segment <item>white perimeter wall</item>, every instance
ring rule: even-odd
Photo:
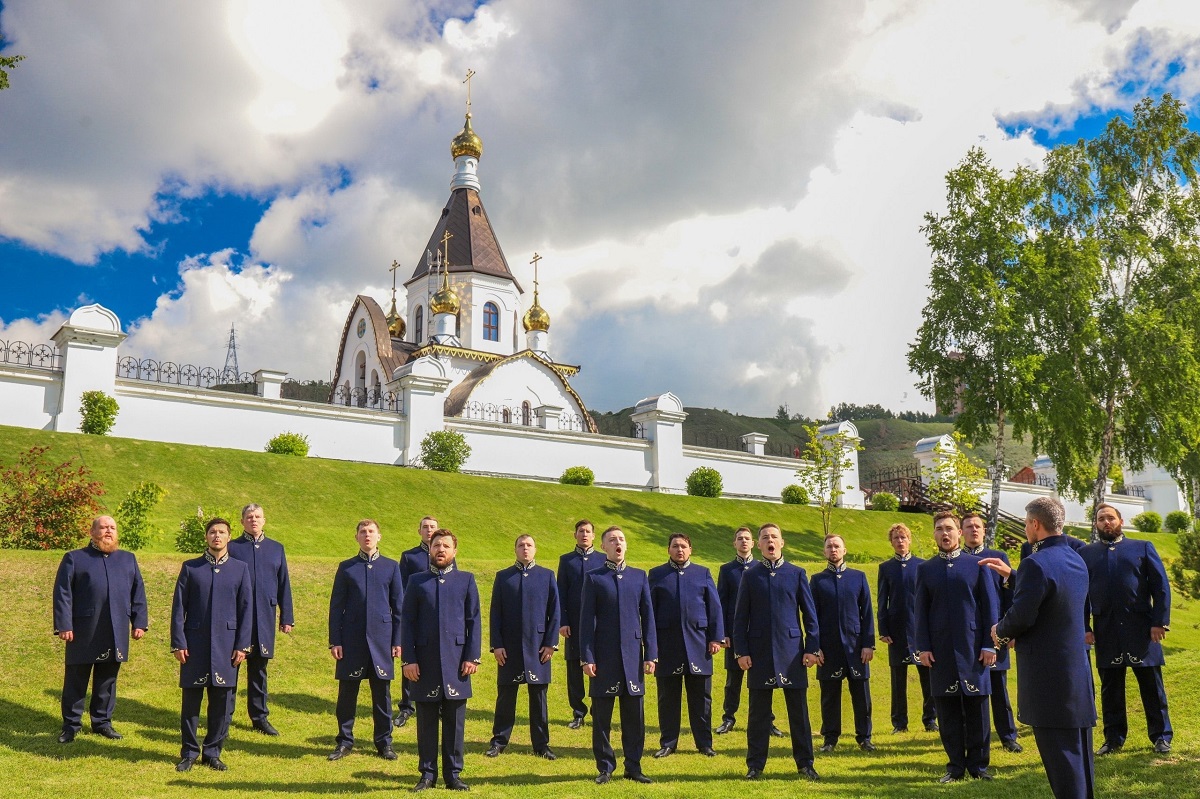
[[[27,428],[52,430],[61,400],[62,373],[40,369],[25,369],[19,366],[1,365],[0,370],[0,422],[7,425]]]
[[[1001,510],[1023,518],[1025,514],[1025,506],[1036,497],[1058,497],[1065,507],[1067,524],[1090,526],[1090,502],[1085,505],[1070,497],[1058,496],[1054,490],[1048,487],[1004,481],[1001,485],[1000,504]],[[1149,503],[1143,498],[1108,493],[1105,500],[1119,509],[1126,524],[1135,516],[1147,509]],[[981,500],[990,502],[991,490],[991,483],[980,483],[978,489]]]
[[[689,474],[696,468],[702,466],[713,468],[721,474],[724,494],[771,498],[779,501],[784,486],[799,483],[796,472],[802,462],[795,459],[751,455],[738,452],[690,446],[684,446],[683,455],[685,474]]]

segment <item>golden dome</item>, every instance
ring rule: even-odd
[[[404,339],[406,328],[404,320],[398,313],[395,297],[393,297],[390,309],[385,319],[387,323],[389,332],[392,337]]]
[[[526,332],[535,330],[544,331],[548,331],[550,323],[550,318],[548,313],[539,303],[535,294],[534,304],[528,309],[523,318],[523,326]]]
[[[482,154],[482,141],[474,132],[471,126],[471,113],[466,113],[464,128],[453,138],[451,148],[452,158],[456,159],[463,155],[471,155],[478,159]]]
[[[433,314],[440,314],[444,313],[453,314],[457,314],[460,306],[460,300],[457,294],[448,284],[444,283],[442,288],[434,294],[430,300],[429,307]]]

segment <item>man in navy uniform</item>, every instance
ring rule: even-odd
[[[134,640],[142,639],[149,625],[144,583],[134,555],[119,549],[117,526],[112,516],[98,516],[92,522],[90,543],[83,548],[67,552],[60,563],[55,582],[53,616],[55,634],[66,643],[65,670],[61,701],[62,725],[59,743],[71,743],[82,726],[82,715],[89,679],[94,683],[89,712],[92,732],[114,741],[123,737],[111,726],[116,697],[116,683],[121,663],[128,660],[130,629]]]
[[[689,722],[694,742],[699,752],[710,757],[715,756],[711,723],[713,655],[719,652],[724,635],[724,623],[716,586],[708,569],[692,563],[690,538],[681,532],[669,535],[667,563],[649,570],[648,576],[659,647],[659,658],[655,671],[658,694],[658,715],[660,731],[660,749],[654,754],[654,758],[664,758],[675,752],[679,740],[683,691],[686,687]]]
[[[433,534],[439,527],[437,519],[431,516],[425,516],[419,521],[418,531],[420,539],[419,544],[401,553],[399,561],[399,569],[403,588],[407,588],[408,582],[412,575],[424,573],[429,570],[429,543]],[[397,711],[392,721],[396,727],[403,727],[415,712],[412,701],[409,681],[401,675],[401,695],[398,701]]]
[[[275,630],[277,622],[280,631],[289,635],[294,625],[290,580],[283,544],[266,537],[264,532],[265,516],[261,505],[250,503],[243,508],[241,520],[243,535],[229,542],[229,555],[248,564],[252,589],[252,650],[246,661],[248,710],[253,729],[271,737],[279,734],[268,718],[267,667],[275,652]]]
[[[960,521],[953,512],[943,511],[934,515],[934,536],[939,554],[919,565],[914,603],[916,656],[924,666],[931,668],[931,682],[943,746],[949,758],[946,772],[938,781],[942,783],[961,781],[968,772],[973,779],[993,779],[988,769],[990,756],[987,704],[992,684],[988,671],[997,656],[989,634],[997,619],[998,600],[991,574],[974,555],[962,553]]]
[[[914,660],[911,640],[915,630],[912,599],[915,593],[917,568],[924,560],[911,554],[911,533],[905,524],[896,523],[889,530],[889,540],[895,552],[894,557],[880,564],[878,575],[878,604],[877,611],[879,640],[888,645],[891,680],[891,717],[894,734],[906,733],[908,729],[907,670],[909,665],[915,665],[922,695],[922,721],[927,732],[937,732],[935,709],[930,687],[929,669]]]
[[[371,688],[374,744],[380,757],[386,760],[398,759],[392,747],[390,685],[395,676],[394,658],[401,656],[401,610],[403,594],[398,562],[382,556],[377,549],[382,535],[375,519],[363,519],[356,526],[357,555],[339,564],[335,575],[329,606],[328,637],[330,652],[335,661],[335,676],[339,686],[335,713],[339,726],[335,748],[327,757],[335,762],[351,752],[354,742],[354,727],[361,680],[367,679]]]
[[[819,628],[809,582],[805,570],[783,559],[785,543],[778,525],[768,523],[759,528],[758,546],[763,558],[743,575],[735,609],[732,642],[740,668],[747,672],[749,715],[747,733],[747,780],[757,779],[764,770],[768,753],[774,689],[782,689],[788,714],[793,758],[800,774],[811,781],[820,777],[813,767],[813,748],[806,694],[808,668],[816,664],[819,647]]]
[[[1093,682],[1084,639],[1084,612],[1088,591],[1087,568],[1062,533],[1065,512],[1059,500],[1043,496],[1026,505],[1026,536],[1032,547],[1015,576],[1015,591],[1011,607],[992,632],[997,647],[1014,641],[1020,666],[1018,670],[1018,717],[1031,727],[1055,799],[1090,799],[1093,795],[1092,729],[1096,719]],[[1013,572],[1002,559],[991,556],[981,562],[1008,580]]]
[[[1170,753],[1173,735],[1161,670],[1164,660],[1162,644],[1170,624],[1170,588],[1164,567],[1152,543],[1123,537],[1123,518],[1114,506],[1103,504],[1097,507],[1095,526],[1100,540],[1079,550],[1090,575],[1090,625],[1086,643],[1095,645],[1096,660],[1101,686],[1104,742],[1096,754],[1104,755],[1121,750],[1128,732],[1125,696],[1126,670],[1131,667],[1138,683],[1149,738],[1158,753]]]
[[[559,601],[554,571],[535,564],[536,544],[532,535],[524,534],[515,540],[516,564],[497,573],[491,597],[490,618],[490,648],[497,662],[497,696],[492,738],[486,756],[495,757],[502,753],[509,743],[514,725],[518,687],[524,683],[528,694],[531,741],[535,755],[550,761],[557,758],[549,746],[547,690],[551,679],[551,659],[558,643],[559,631]]]
[[[466,703],[472,692],[470,676],[478,670],[481,650],[481,616],[479,596],[474,576],[456,567],[457,539],[449,530],[439,529],[433,533],[430,543],[430,569],[411,578],[405,593],[402,616],[403,670],[412,684],[412,696],[417,708],[417,737],[420,777],[413,790],[420,791],[434,787],[437,779],[439,724],[441,720],[441,756],[443,781],[450,790],[467,791],[469,786],[461,780]]]
[[[583,581],[586,573],[602,566],[604,558],[593,549],[594,529],[592,522],[585,518],[576,522],[574,529],[575,548],[560,557],[557,573],[557,586],[561,605],[560,628],[565,658],[568,700],[574,714],[567,727],[574,729],[581,728],[588,710],[585,698],[584,677],[581,664],[579,638],[577,634],[580,612]]]
[[[626,543],[623,531],[615,526],[604,531],[601,541],[606,557],[602,567],[587,573],[584,578],[578,631],[583,673],[590,678],[593,720],[593,752],[599,773],[595,780],[598,785],[609,782],[616,767],[615,753],[610,740],[612,715],[616,699],[620,701],[621,740],[624,759],[624,778],[646,785],[652,781],[642,772],[641,763],[645,740],[644,707],[645,686],[643,674],[654,674],[658,655],[656,629],[646,572],[626,565]]]
[[[250,651],[252,628],[251,586],[248,566],[229,556],[230,524],[225,519],[215,518],[206,523],[206,550],[202,556],[183,562],[174,592],[171,615],[171,644],[173,654],[180,665],[180,685],[182,689],[181,726],[181,759],[176,765],[176,771],[188,772],[197,760],[217,771],[225,771],[227,767],[220,757],[232,714],[240,665]],[[197,733],[200,708],[206,691],[208,704],[206,735],[201,749]]]
[[[1003,748],[1009,752],[1020,753],[1024,749],[1017,740],[1017,730],[1007,686],[1007,679],[1010,663],[1008,646],[999,646],[997,650],[997,659],[990,672],[992,690],[991,695],[992,723]],[[986,524],[979,513],[966,513],[962,518],[963,552],[984,559],[995,559],[1009,565],[1009,557],[1002,550],[985,548]],[[1013,596],[1011,579],[1003,577],[999,572],[993,571],[992,575],[999,602],[998,616],[1002,617],[1011,606]]]
[[[846,545],[841,535],[832,534],[825,538],[824,549],[828,567],[812,576],[811,586],[818,622],[820,649],[817,654],[817,677],[820,687],[823,744],[818,751],[833,752],[841,733],[842,705],[842,680],[848,682],[854,718],[856,742],[863,751],[876,751],[871,739],[872,730],[869,663],[873,659],[875,644],[874,625],[869,586],[864,572],[845,566]]]

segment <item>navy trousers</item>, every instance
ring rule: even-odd
[[[1126,666],[1109,668],[1098,668],[1100,678],[1104,736],[1107,743],[1121,746],[1127,737],[1128,727],[1125,697],[1126,697]],[[1173,737],[1173,732],[1169,718],[1167,700],[1160,667],[1136,667],[1132,669],[1137,680],[1147,724],[1147,732],[1151,743],[1162,739],[1170,743]]]
[[[588,712],[588,707],[585,700],[585,682],[581,664],[577,652],[573,657],[570,652],[570,645],[568,645],[568,652],[565,660],[568,701],[573,713],[573,718],[584,718]]]
[[[245,661],[245,668],[247,679],[247,695],[248,713],[252,722],[266,720],[269,712],[267,705],[267,669],[270,659],[250,654]]]
[[[1062,729],[1058,728],[1034,727],[1033,733],[1052,792],[1055,799],[1093,799],[1094,776],[1093,745],[1093,735],[1091,727]]]
[[[992,723],[998,738],[1002,741],[1015,741],[1017,737],[1017,729],[1007,687],[1007,670],[992,670],[990,675],[992,688],[991,699]]]
[[[645,741],[644,708],[644,697],[627,695],[624,691],[619,695],[620,707],[621,739],[624,761],[625,775],[642,774],[641,762]],[[615,753],[611,743],[611,724],[614,707],[618,697],[592,697],[593,730],[592,735],[593,752],[599,773],[613,773],[616,767]]]
[[[749,716],[747,732],[747,768],[761,772],[765,769],[769,746],[770,731],[774,718],[772,708],[774,689],[749,689],[748,694]],[[793,689],[780,689],[784,697],[789,723],[792,752],[797,768],[813,767],[814,756],[806,693],[806,686]]]
[[[400,693],[400,697],[397,704],[397,712],[409,715],[415,714],[415,710],[411,696],[411,684],[407,678],[401,677]]]
[[[506,683],[498,687],[491,745],[507,746],[510,741],[515,722],[515,714],[518,691],[522,684],[514,683]],[[535,752],[545,751],[549,745],[547,684],[527,685],[530,726],[530,739]]]
[[[937,696],[935,700],[941,740],[948,757],[947,771],[956,777],[960,777],[967,773],[975,775],[986,769],[990,762],[990,728],[987,711],[988,696],[969,697],[959,696]]]
[[[61,700],[62,730],[76,732],[81,729],[83,712],[89,679],[92,683],[92,696],[89,709],[92,730],[111,726],[116,698],[116,683],[120,666],[119,662],[66,665]]]
[[[466,700],[441,699],[436,701],[416,701],[417,741],[420,776],[436,784],[438,771],[439,735],[439,720],[441,724],[440,741],[442,779],[447,783],[459,778],[463,767],[463,746],[466,715]]]
[[[848,683],[854,719],[856,742],[860,744],[871,740],[872,732],[872,706],[869,685],[869,680],[839,679],[837,680],[820,680],[821,722],[821,734],[825,744],[836,744],[842,731],[842,682]]]
[[[741,690],[745,672],[736,664],[736,660],[732,658],[732,650],[727,650],[726,661],[726,681],[724,690],[723,713],[723,721],[731,722],[735,720],[735,716],[740,706]]]
[[[907,674],[908,664],[891,665],[891,719],[893,727],[905,731],[909,725],[907,683]],[[933,698],[931,693],[929,669],[916,664],[917,673],[922,695],[922,723],[926,726],[935,721],[936,713]]]
[[[181,725],[181,758],[196,758],[201,755],[210,758],[219,758],[228,732],[236,696],[236,688],[210,687],[182,688]],[[198,739],[199,712],[206,691],[208,701],[206,733],[202,749]]]
[[[689,722],[693,739],[698,750],[712,749],[713,737],[711,721],[712,703],[710,676],[686,674],[656,675],[658,694],[658,716],[660,731],[660,747],[677,747],[679,742],[683,693],[686,688]]]
[[[390,681],[368,676],[372,696],[373,738],[376,748],[381,751],[392,744],[390,701]],[[338,698],[335,711],[340,730],[335,738],[338,745],[352,747],[355,740],[353,731],[355,723],[359,691],[362,680],[339,680]]]

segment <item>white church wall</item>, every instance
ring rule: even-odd
[[[55,420],[61,400],[62,373],[44,370],[30,369],[5,365],[0,367],[0,425],[49,430],[55,429]]]
[[[502,365],[475,387],[470,396],[471,402],[518,408],[524,400],[530,402],[532,408],[547,405],[563,408],[565,413],[580,414],[581,410],[577,402],[567,392],[558,378],[549,373],[549,367],[536,364],[531,360],[520,358]]]
[[[1040,497],[1056,497],[1063,503],[1068,525],[1090,525],[1091,502],[1082,503],[1070,496],[1059,496],[1054,489],[1044,486],[1004,481],[1001,483],[1000,510],[1021,518],[1025,517],[1025,506],[1034,499]],[[1143,498],[1109,493],[1105,500],[1119,509],[1123,518],[1128,522],[1136,515],[1148,509],[1148,500]],[[991,482],[980,482],[977,486],[977,493],[982,501],[990,503],[991,493]]]
[[[801,463],[794,459],[751,455],[733,451],[683,446],[684,469],[689,475],[696,467],[705,466],[715,469],[722,475],[723,494],[779,500],[784,486],[800,482],[795,474]]]

